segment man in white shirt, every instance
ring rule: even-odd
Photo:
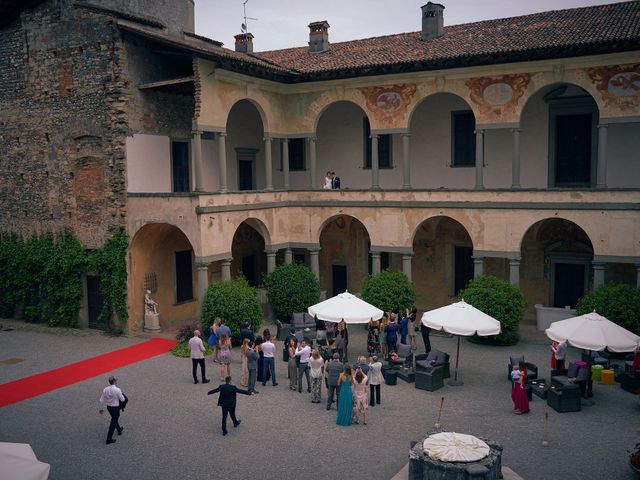
[[[202,381],[203,384],[209,383],[210,380],[206,378],[205,362],[204,358],[205,348],[200,337],[201,334],[199,330],[195,330],[194,335],[188,342],[191,354],[190,354],[192,362],[192,373],[195,384],[198,384],[197,373],[197,366],[200,365]]]
[[[125,398],[122,393],[120,388],[116,387],[117,380],[113,375],[108,378],[109,386],[105,387],[100,398],[100,406],[99,413],[103,415],[105,404],[111,417],[106,443],[107,444],[111,444],[117,442],[113,437],[113,433],[117,430],[119,436],[123,431],[123,427],[119,426],[120,406],[120,402],[125,402]]]
[[[297,376],[298,380],[298,392],[302,394],[302,375],[305,374],[307,382],[308,392],[311,392],[310,382],[309,367],[309,361],[311,353],[311,348],[307,344],[306,340],[304,338],[298,346],[296,350],[296,355],[299,359]]]
[[[262,383],[263,386],[266,386],[267,372],[271,371],[271,378],[273,386],[277,386],[275,371],[275,356],[276,348],[274,344],[272,343],[270,335],[265,335],[264,342],[260,346],[264,356],[263,363],[263,379],[266,379]]]

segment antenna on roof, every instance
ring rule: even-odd
[[[248,24],[247,20],[258,20],[257,18],[249,17],[247,17],[246,12],[246,4],[247,4],[249,0],[244,0],[243,3],[243,15],[244,21],[241,25],[241,29],[242,33],[247,33],[248,31],[247,22]]]

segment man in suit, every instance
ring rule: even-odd
[[[340,189],[341,185],[340,177],[337,176],[335,172],[331,172],[331,188],[334,189]]]
[[[255,349],[255,345],[254,341],[249,343],[249,348],[246,350],[247,364],[249,374],[248,385],[248,390],[252,395],[259,393],[255,388],[255,385],[257,377],[257,369],[259,354]]]
[[[327,398],[327,404],[326,409],[330,411],[335,391],[336,396],[336,403],[339,398],[338,376],[342,373],[344,367],[340,361],[340,357],[338,353],[334,353],[332,360],[328,361],[325,367],[327,372],[327,383],[328,387]]]
[[[236,428],[242,421],[236,419],[235,411],[236,405],[236,394],[239,393],[247,395],[251,395],[250,391],[239,389],[234,385],[230,384],[231,380],[231,376],[225,376],[225,384],[221,384],[215,389],[208,392],[208,395],[220,392],[218,403],[222,410],[222,428],[223,436],[227,436],[227,416],[230,415],[234,428]]]
[[[113,375],[108,378],[109,386],[105,387],[100,398],[100,406],[99,413],[103,415],[105,404],[111,417],[106,443],[107,444],[111,444],[117,442],[113,438],[113,434],[117,429],[118,435],[122,435],[123,427],[119,424],[120,410],[124,410],[125,407],[128,400],[123,394],[120,388],[116,386],[117,380]]]
[[[204,384],[210,381],[206,376],[205,358],[204,360],[205,347],[200,337],[201,334],[199,330],[194,330],[194,336],[189,340],[188,345],[190,349],[190,354],[192,361],[192,373],[194,381],[194,384],[198,384],[197,373],[197,368],[200,364],[202,382]]]

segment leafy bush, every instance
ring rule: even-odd
[[[194,331],[199,329],[199,326],[197,322],[193,321],[194,322],[188,322],[181,324],[176,335],[176,339],[181,342],[190,340],[194,335]]]
[[[577,302],[576,311],[578,315],[582,315],[593,311],[593,310],[615,323],[640,336],[640,290],[626,284],[608,283],[588,293],[581,299]]]
[[[384,270],[380,273],[372,276],[368,276],[364,279],[362,291],[361,295],[362,299],[371,304],[384,311],[389,311],[396,310],[401,313],[407,308],[411,308],[415,301],[416,296],[414,287],[410,280],[402,272],[393,272],[389,270]]]
[[[244,277],[240,277],[227,281],[212,283],[207,290],[202,307],[201,322],[201,331],[207,333],[202,335],[206,337],[215,317],[221,317],[227,326],[231,328],[233,339],[238,340],[239,336],[240,325],[245,322],[249,322],[254,331],[258,329],[262,322],[262,312],[257,293],[248,283]]]
[[[171,349],[171,353],[176,356],[182,358],[190,358],[190,349],[188,345],[188,341],[186,340],[179,343]],[[210,355],[212,352],[211,348],[204,339],[203,343],[205,347],[205,355]]]
[[[460,292],[459,297],[480,310],[501,322],[501,334],[496,336],[482,337],[475,336],[470,339],[480,343],[488,343],[500,345],[515,345],[519,340],[519,324],[523,316],[526,306],[526,302],[520,290],[509,282],[492,276],[481,276],[473,279],[464,290]]]
[[[308,267],[297,263],[279,265],[275,270],[265,277],[264,283],[267,293],[268,300],[275,313],[277,318],[283,321],[289,321],[293,313],[306,311],[308,307],[319,302],[320,296],[320,285],[318,279]]]

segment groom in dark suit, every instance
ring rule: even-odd
[[[236,394],[239,393],[247,395],[250,395],[250,391],[239,389],[234,385],[230,384],[231,380],[231,376],[225,376],[225,384],[221,384],[215,389],[208,392],[208,395],[220,392],[218,404],[222,409],[222,428],[223,436],[227,436],[227,416],[230,415],[234,428],[238,426],[242,421],[236,419],[235,411],[236,405]]]

